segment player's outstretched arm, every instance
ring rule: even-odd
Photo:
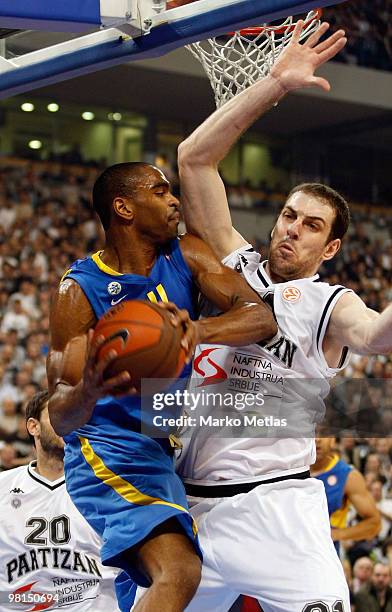
[[[365,303],[354,293],[345,293],[338,301],[332,312],[326,335],[327,342],[334,343],[339,347],[346,346],[354,353],[363,355],[382,354],[389,355],[392,351],[392,303],[381,314],[366,307]]]
[[[354,508],[361,519],[356,525],[339,529],[333,529],[331,534],[334,541],[353,540],[353,541],[368,540],[373,538],[378,535],[381,526],[380,515],[373,498],[367,488],[364,478],[360,472],[353,470],[349,475],[346,482],[345,490],[345,494],[351,504]]]
[[[47,372],[49,391],[49,412],[51,423],[57,434],[63,436],[84,425],[90,418],[96,402],[101,397],[112,394],[120,389],[125,393],[132,390],[129,372],[124,372],[109,380],[104,380],[104,370],[118,355],[113,350],[105,360],[96,363],[97,352],[104,338],[98,338],[95,344],[91,346],[92,328],[96,322],[94,313],[82,290],[76,282],[68,278],[61,282],[52,304],[50,319],[51,344],[47,361]]]
[[[329,83],[323,78],[315,76],[315,70],[332,58],[345,46],[346,39],[342,30],[333,34],[323,41],[319,43],[321,37],[329,27],[327,23],[323,23],[316,32],[312,34],[304,44],[300,44],[299,40],[303,27],[303,22],[298,22],[293,34],[292,40],[275,64],[270,75],[256,83],[228,102],[215,112],[180,145],[178,153],[182,203],[188,230],[204,239],[213,249],[216,255],[221,259],[244,244],[245,240],[233,229],[225,189],[218,171],[218,165],[244,132],[288,92],[303,87],[316,86],[328,91],[330,87]]]
[[[216,343],[234,346],[243,346],[272,338],[278,331],[274,317],[270,309],[249,286],[240,275],[220,263],[209,246],[197,237],[187,234],[180,242],[182,252],[192,272],[195,281],[204,296],[224,313],[219,316],[202,319],[194,323],[197,328],[198,343]]]

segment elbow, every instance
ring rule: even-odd
[[[276,336],[278,332],[278,326],[274,317],[270,309],[263,304],[259,305],[260,320],[259,318],[260,337],[259,341],[267,342]]]
[[[187,171],[189,171],[196,166],[209,166],[216,167],[216,160],[211,157],[210,154],[211,147],[198,145],[198,144],[193,134],[179,145],[177,153],[177,158],[179,173],[183,174]]]
[[[373,515],[366,520],[366,533],[362,534],[362,539],[370,540],[378,536],[381,528],[381,518],[379,513],[377,510],[377,514]]]
[[[178,147],[177,156],[178,167],[180,171],[185,169],[193,163],[193,159],[195,156],[193,152],[192,153],[193,148],[191,142],[190,143],[191,138],[189,138],[184,141],[180,143]]]
[[[378,535],[381,529],[381,517],[379,512],[377,510],[377,514],[374,515],[371,525],[369,539],[372,539]]]

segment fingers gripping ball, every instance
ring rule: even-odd
[[[133,385],[140,391],[142,378],[169,379],[168,384],[179,375],[184,366],[185,354],[181,346],[181,341],[183,333],[181,326],[175,328],[170,321],[170,314],[153,303],[146,301],[124,301],[107,311],[98,322],[95,329],[93,341],[100,335],[104,336],[105,340],[98,353],[97,360],[104,359],[113,348],[117,353],[117,357],[108,366],[105,371],[105,378],[110,378],[124,371],[128,371],[131,377]]]

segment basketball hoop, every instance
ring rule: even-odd
[[[265,25],[247,28],[232,32],[225,36],[219,36],[185,46],[201,63],[210,81],[214,93],[217,109],[230,99],[260,79],[268,75],[276,59],[284,49],[291,41],[293,31],[298,20],[294,21],[294,17],[289,15],[284,22],[278,25]],[[300,38],[300,42],[304,40],[319,27],[322,10],[317,9],[308,13],[304,21],[304,26]]]

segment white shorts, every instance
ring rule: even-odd
[[[228,498],[212,499],[189,498],[191,512],[198,524],[200,541],[204,557],[201,583],[194,598],[185,612],[227,612],[240,594],[249,595],[259,600],[264,612],[350,612],[348,588],[340,561],[337,555],[331,538],[327,504],[323,483],[313,478],[302,480],[291,479],[275,483],[260,485],[248,493]]]

